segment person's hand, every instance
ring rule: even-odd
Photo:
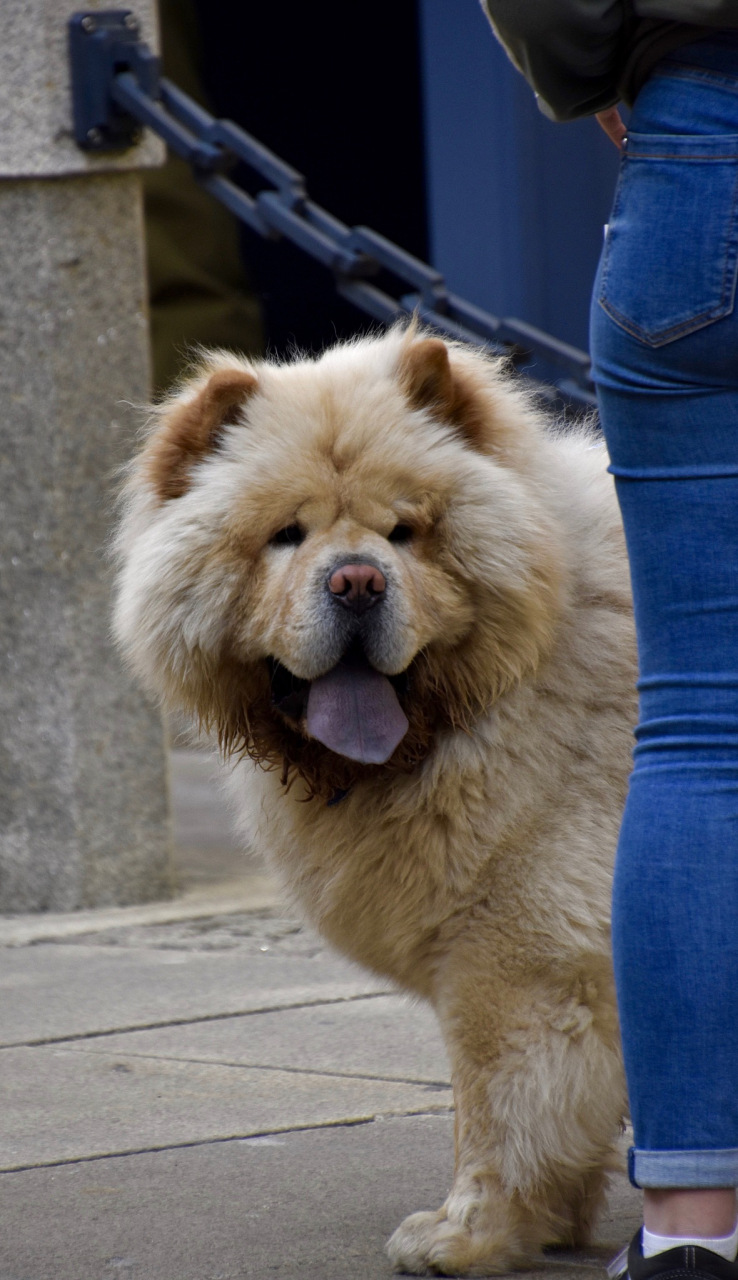
[[[628,134],[617,107],[614,106],[596,113],[596,118],[599,124],[617,148],[621,151],[623,142]]]

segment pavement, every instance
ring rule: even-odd
[[[446,1057],[432,1014],[329,951],[319,938],[287,915],[256,850],[237,850],[217,789],[217,766],[202,752],[176,749],[172,755],[176,860],[181,890],[172,902],[61,915],[0,917],[0,1280],[386,1280],[392,1274],[383,1244],[407,1212],[440,1205],[448,1188],[453,1160],[452,1101]],[[550,1252],[544,1268],[559,1280],[602,1280],[604,1263],[631,1237],[639,1222],[639,1196],[616,1174],[595,1245],[581,1252]]]

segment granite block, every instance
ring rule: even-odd
[[[163,725],[158,709],[146,704],[123,669],[110,640],[111,568],[107,554],[119,472],[134,448],[139,415],[131,406],[145,403],[149,394],[146,301],[140,183],[133,173],[0,184],[0,568],[0,911],[64,910],[151,900],[171,893],[171,840]]]
[[[67,24],[73,13],[115,7],[100,0],[66,5],[56,0],[4,0],[0,10],[0,118],[4,123],[0,135],[0,177],[35,177],[136,169],[161,164],[165,153],[163,143],[147,130],[140,143],[123,151],[100,154],[81,151],[73,136]],[[138,0],[130,6],[140,23],[143,38],[154,51],[158,46],[155,0]]]

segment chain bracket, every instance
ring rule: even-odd
[[[155,100],[159,95],[159,61],[141,40],[139,21],[130,10],[77,12],[69,21],[69,48],[71,68],[74,132],[76,143],[86,151],[104,151],[131,147],[140,139],[141,129],[140,122],[114,99],[113,88],[116,77],[125,72],[131,72],[143,91]]]

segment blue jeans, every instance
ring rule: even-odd
[[[635,102],[613,210],[593,295],[591,344],[601,415],[625,526],[632,576],[639,650],[640,713],[632,775],[617,854],[613,900],[613,949],[627,1076],[635,1136],[630,1175],[636,1185],[651,1187],[713,1187],[738,1185],[738,311],[734,308],[738,259],[738,40],[717,32],[715,37],[680,50],[660,62]]]

